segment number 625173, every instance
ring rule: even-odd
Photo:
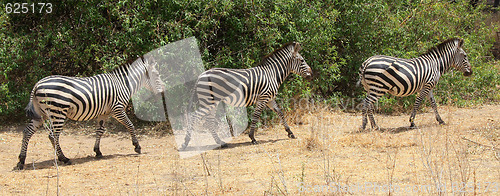
[[[53,9],[51,3],[9,3],[5,4],[5,10],[7,14],[13,13],[16,14],[37,13],[52,13]]]

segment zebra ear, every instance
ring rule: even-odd
[[[295,56],[301,49],[302,49],[300,43],[296,42],[294,42],[294,52],[293,52]]]
[[[144,61],[148,69],[156,68],[155,67],[156,62],[152,56],[147,56],[149,57],[144,58]]]
[[[459,39],[458,47],[461,48],[464,42],[464,40],[463,39]]]

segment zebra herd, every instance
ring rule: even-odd
[[[97,157],[103,157],[99,147],[100,139],[104,132],[104,122],[110,115],[126,127],[130,134],[136,152],[141,154],[141,148],[134,132],[134,127],[124,111],[132,95],[143,87],[154,93],[160,93],[164,91],[164,86],[155,67],[155,61],[147,59],[139,59],[134,63],[120,67],[109,73],[84,78],[60,76],[51,76],[41,79],[33,88],[26,111],[27,115],[32,119],[27,127],[23,131],[22,145],[18,163],[15,169],[23,169],[29,140],[36,130],[49,121],[52,126],[49,138],[55,150],[59,160],[67,164],[71,164],[70,160],[64,156],[59,143],[59,137],[63,124],[66,119],[81,121],[97,119],[99,126],[96,132],[96,140],[94,148]],[[199,77],[194,89],[197,99],[192,101],[198,105],[197,111],[188,116],[188,124],[184,142],[178,150],[183,150],[188,146],[194,125],[202,120],[206,120],[215,141],[222,147],[228,146],[218,136],[215,130],[215,110],[220,102],[233,106],[240,107],[256,105],[252,118],[249,135],[252,143],[257,144],[254,134],[261,112],[266,106],[276,112],[285,128],[289,138],[296,138],[290,129],[280,108],[275,100],[279,87],[292,72],[305,78],[312,77],[312,70],[300,54],[301,46],[298,42],[291,42],[276,50],[264,58],[260,65],[250,69],[232,69],[216,68],[205,71]],[[363,102],[361,131],[365,129],[369,117],[373,128],[378,129],[373,116],[374,103],[386,93],[396,96],[406,96],[419,93],[410,117],[410,126],[415,127],[414,118],[422,100],[428,95],[438,122],[444,124],[438,113],[432,90],[436,85],[441,75],[452,66],[463,72],[465,76],[471,75],[472,71],[465,52],[462,48],[463,39],[454,38],[445,41],[429,50],[419,57],[412,59],[404,59],[387,56],[374,56],[367,59],[360,68],[360,81],[367,93],[366,97]]]

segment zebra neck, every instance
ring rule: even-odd
[[[137,66],[133,68],[131,74],[129,74],[129,82],[130,80],[134,81],[130,83],[131,96],[132,96],[144,86],[144,82],[146,77],[147,72],[145,67],[143,67]]]
[[[278,84],[278,86],[281,85],[291,72],[291,68],[288,64],[290,60],[292,57],[292,48],[288,47],[287,47],[274,52],[271,56],[265,58],[263,62],[259,67],[262,69],[264,69],[264,73],[268,73],[270,77],[275,78]]]
[[[424,59],[435,66],[437,68],[441,75],[448,71],[451,66],[454,62],[454,58],[458,51],[457,50],[457,45],[456,41],[452,41],[454,42],[445,43],[445,45],[439,46],[436,47],[431,49],[425,54],[420,57]]]
[[[419,58],[423,61],[427,62],[427,63],[430,67],[434,67],[438,69],[437,70],[441,75],[445,73],[450,67],[452,63],[454,54],[454,51],[442,50],[438,50],[440,51],[433,51],[420,57]]]
[[[291,72],[289,68],[281,61],[273,62],[269,62],[269,61],[264,64],[258,67],[256,67],[262,70],[262,73],[264,73],[270,77],[268,78],[274,78],[279,86],[281,85]]]
[[[131,64],[126,66],[120,67],[113,72],[114,76],[115,74],[119,80],[123,85],[121,86],[125,87],[124,92],[131,97],[132,96],[144,85],[143,83],[144,79],[142,78],[146,77],[146,68],[139,65]]]

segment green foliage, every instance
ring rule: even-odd
[[[484,101],[498,101],[499,99],[482,97],[498,97],[496,87],[500,82],[498,78],[498,68],[494,68],[493,64],[486,62],[484,56],[490,56],[489,50],[494,42],[491,32],[498,31],[498,27],[492,27],[485,24],[488,15],[484,11],[484,4],[474,8],[469,5],[469,1],[433,1],[429,0],[419,1],[384,1],[380,0],[372,1],[357,0],[353,1],[341,0],[335,3],[340,13],[337,24],[338,28],[339,57],[345,59],[346,63],[340,68],[341,78],[337,82],[338,90],[348,95],[355,89],[353,93],[358,95],[363,89],[355,86],[358,77],[357,73],[360,65],[368,57],[379,54],[394,56],[402,58],[413,58],[423,53],[428,49],[449,38],[456,37],[465,39],[464,48],[473,67],[474,73],[471,79],[465,78],[460,74],[451,72],[444,75],[435,90],[438,102],[462,105],[466,103],[484,103]],[[403,98],[387,97],[380,100],[379,107],[381,112],[407,111],[413,107],[415,95]],[[482,79],[477,78],[487,78],[492,80],[487,84],[481,84]],[[448,102],[449,98],[456,100]]]
[[[451,37],[465,38],[465,48],[474,67],[474,78],[462,80],[463,76],[451,73],[443,76],[436,93],[441,103],[459,103],[454,99],[497,101],[499,96],[495,89],[499,82],[498,73],[484,59],[494,40],[490,36],[493,29],[484,23],[486,15],[481,12],[485,7],[472,8],[467,1],[413,1],[356,0],[320,1],[292,0],[217,1],[207,0],[183,1],[179,0],[155,1],[113,0],[103,2],[90,0],[52,2],[55,11],[49,14],[6,14],[3,3],[0,12],[0,120],[18,119],[25,114],[22,110],[28,101],[31,89],[38,80],[49,75],[89,76],[109,71],[152,50],[178,40],[192,36],[198,38],[203,61],[206,67],[248,68],[257,65],[263,57],[287,42],[296,41],[302,43],[303,49],[301,53],[313,69],[314,79],[308,82],[298,76],[293,76],[283,84],[278,95],[286,109],[294,106],[286,103],[289,98],[313,98],[334,100],[338,97],[362,97],[362,88],[355,85],[358,78],[358,68],[365,59],[376,54],[382,54],[408,58],[414,57],[440,42]],[[411,105],[407,99],[386,102],[395,105]]]
[[[303,54],[314,69],[321,74],[315,81],[318,85],[322,81],[333,81],[332,74],[336,73],[336,61],[333,26],[337,12],[329,4],[318,2],[311,3],[304,0],[290,1],[161,1],[156,2],[128,1],[53,2],[54,12],[50,14],[6,14],[2,8],[1,17],[3,49],[0,55],[1,61],[0,69],[3,76],[0,116],[12,115],[23,116],[22,107],[27,104],[32,86],[43,77],[56,74],[75,76],[88,76],[108,71],[145,53],[174,41],[193,36],[200,40],[200,47],[206,67],[248,68],[257,65],[261,58],[287,42],[296,41],[303,43]],[[296,91],[291,91],[284,96],[291,96]],[[301,87],[309,83],[300,82]]]
[[[489,64],[477,62],[473,68],[474,72],[471,78],[464,77],[460,72],[449,73],[446,78],[442,79],[439,84],[439,88],[437,88],[435,93],[436,97],[439,97],[441,103],[457,105],[458,106],[467,106],[491,102],[498,102],[500,97],[499,89],[500,79],[500,70],[498,62],[496,68]]]

